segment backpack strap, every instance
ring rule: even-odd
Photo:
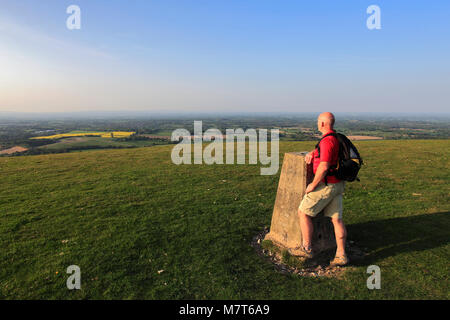
[[[320,142],[325,138],[329,136],[335,136],[337,139],[337,133],[335,132],[331,132],[333,133],[329,133],[322,137],[318,142],[315,147],[318,151],[318,154],[320,158]]]
[[[337,134],[336,132],[332,132],[327,134],[322,137],[321,138],[318,142],[315,147],[318,151],[318,155],[320,158],[320,142],[325,138],[329,136],[333,136],[337,138]],[[327,170],[327,172],[324,178],[325,184],[327,187],[327,176],[330,175],[331,175],[331,170],[336,169],[331,167]],[[337,166],[332,166],[335,167]]]

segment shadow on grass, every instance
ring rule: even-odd
[[[404,217],[374,221],[350,225],[347,226],[349,236],[360,246],[368,248],[369,253],[361,260],[355,261],[354,265],[370,265],[377,261],[403,253],[421,251],[435,248],[443,246],[450,242],[450,212],[439,212],[441,213],[424,214],[408,217]]]

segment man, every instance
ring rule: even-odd
[[[312,217],[314,217],[323,210],[325,216],[330,217],[334,226],[337,248],[335,258],[331,261],[330,265],[344,265],[348,263],[348,259],[345,250],[345,244],[347,232],[344,224],[342,220],[342,212],[343,210],[342,201],[344,189],[344,181],[339,180],[333,176],[327,176],[328,169],[332,166],[336,165],[338,161],[339,143],[336,137],[332,136],[327,136],[321,140],[319,147],[320,149],[320,156],[317,148],[306,155],[305,160],[307,164],[313,163],[314,180],[307,187],[305,193],[298,210],[303,241],[301,246],[290,250],[290,253],[297,256],[303,256],[308,258],[312,258],[312,248],[311,243],[313,231]],[[319,115],[317,124],[318,130],[322,133],[322,137],[330,133],[335,132],[333,128],[335,120],[334,115],[328,111]]]

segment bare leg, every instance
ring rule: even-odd
[[[337,216],[332,218],[332,222],[334,227],[336,241],[337,247],[336,253],[336,257],[340,257],[345,255],[345,246],[347,234],[346,228],[344,224],[342,219],[339,219]]]
[[[303,246],[307,249],[311,248],[311,245],[313,230],[312,218],[299,210],[298,213],[300,220],[300,224],[303,241]]]

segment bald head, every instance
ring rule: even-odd
[[[326,131],[332,130],[335,122],[335,118],[333,114],[329,112],[323,112],[325,113],[321,113],[318,118],[318,128],[320,132]]]

